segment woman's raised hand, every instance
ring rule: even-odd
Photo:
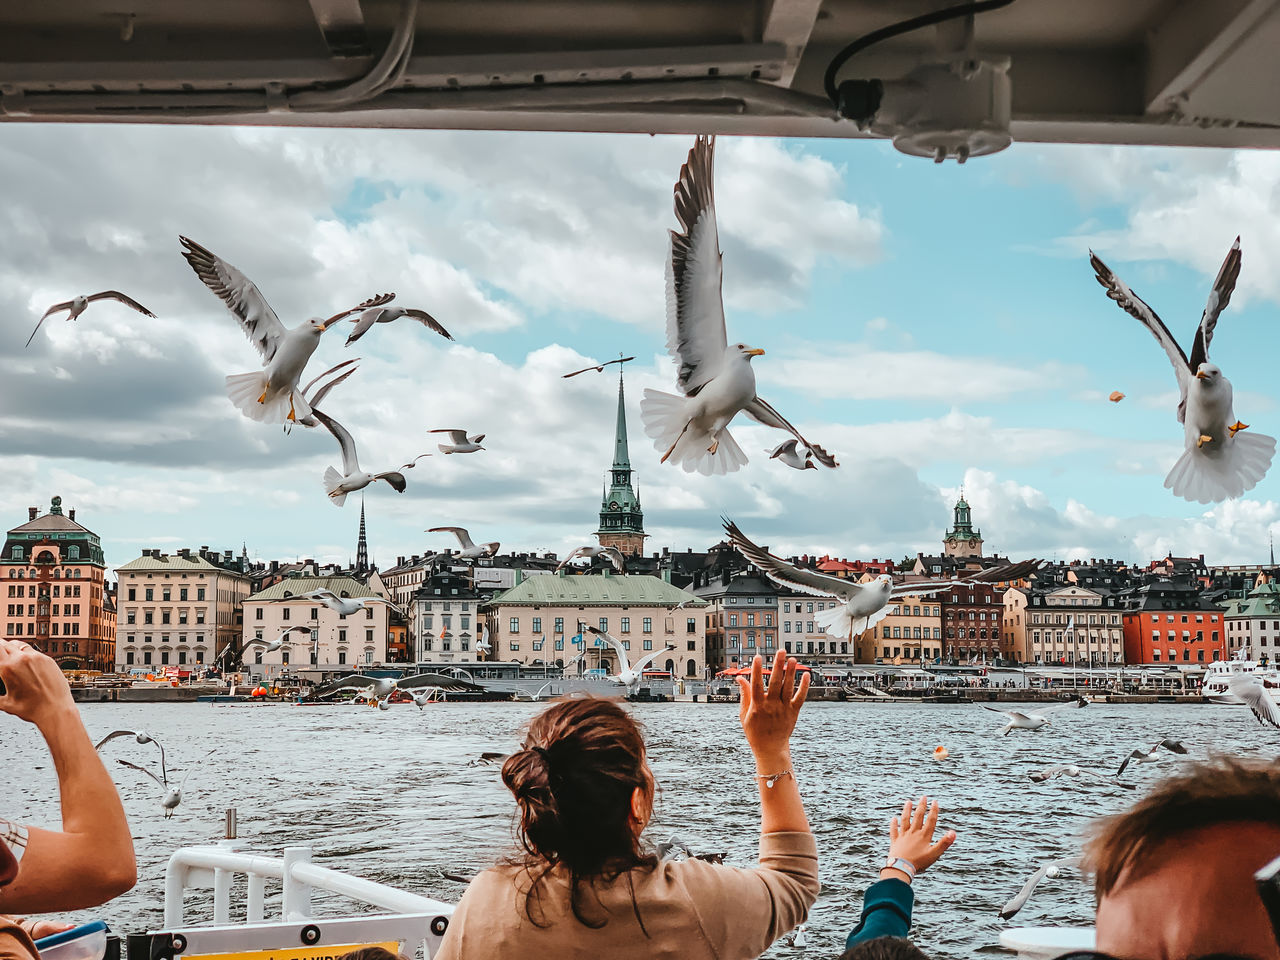
[[[799,712],[805,701],[810,682],[809,671],[804,672],[798,685],[795,681],[797,659],[786,657],[784,651],[778,651],[773,662],[767,691],[763,680],[763,659],[758,655],[753,659],[750,679],[741,676],[737,678],[741,693],[740,706],[740,720],[747,740],[757,761],[776,761],[780,764],[790,764],[789,743]]]

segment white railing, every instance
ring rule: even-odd
[[[236,841],[222,841],[216,846],[188,847],[177,850],[168,860],[165,879],[164,921],[166,929],[172,930],[183,927],[183,896],[189,888],[213,888],[213,924],[226,925],[231,922],[231,893],[233,877],[246,875],[245,920],[251,924],[265,922],[265,881],[270,878],[282,882],[280,919],[287,922],[311,919],[311,896],[313,889],[337,894],[358,902],[397,914],[429,914],[435,917],[450,917],[454,908],[449,904],[311,863],[312,848],[302,846],[285,848],[283,858],[273,858],[238,850]]]

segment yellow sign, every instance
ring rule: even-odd
[[[396,955],[401,949],[398,941],[387,942],[307,947],[287,947],[274,950],[267,950],[236,952],[183,956],[183,960],[337,960],[349,952],[370,947],[381,947]]]

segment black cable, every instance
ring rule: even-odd
[[[838,72],[855,54],[877,43],[901,34],[954,19],[1001,8],[1012,4],[1015,0],[980,0],[972,3],[964,3],[935,11],[876,30],[853,41],[837,53],[829,65],[824,76],[824,90],[834,106],[839,106],[839,92],[835,81]]]

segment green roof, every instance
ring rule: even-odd
[[[522,605],[545,606],[568,605],[583,606],[598,605],[673,606],[684,603],[689,607],[701,607],[707,605],[705,601],[656,577],[644,575],[575,575],[550,574],[529,576],[512,589],[494,598],[492,605]]]
[[[204,572],[208,571],[237,576],[246,576],[238,572],[215,565],[197,554],[190,554],[185,557],[175,554],[160,557],[145,555],[116,568],[117,572],[157,571],[162,572]]]
[[[288,578],[248,597],[245,602],[280,600],[299,598],[318,589],[327,589],[342,597],[359,598],[379,596],[366,585],[348,576],[330,576],[326,577],[298,577]]]
[[[1240,617],[1250,617],[1263,618],[1274,617],[1280,614],[1280,586],[1273,582],[1268,582],[1254,589],[1247,598],[1231,600],[1227,603],[1225,616],[1233,618]]]

